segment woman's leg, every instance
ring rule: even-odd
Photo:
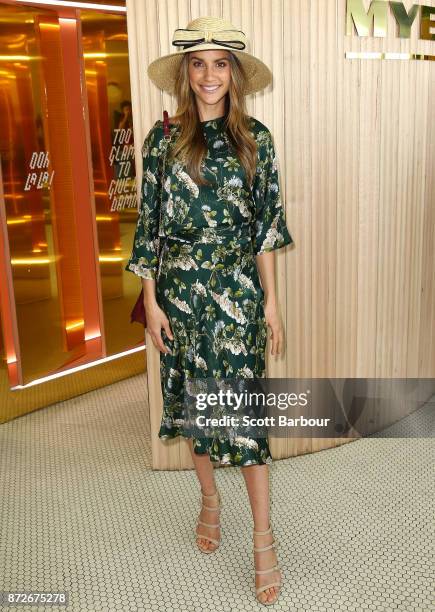
[[[253,518],[255,531],[266,531],[270,525],[269,473],[269,465],[264,464],[262,465],[252,465],[241,468],[245,481],[250,502]],[[262,570],[270,568],[277,564],[276,550],[272,548],[266,551],[254,553],[255,564],[256,570]],[[256,588],[279,579],[279,570],[268,574],[264,574],[256,575]],[[260,548],[267,546],[273,542],[273,534],[268,534],[254,537],[254,546]],[[275,601],[278,594],[275,587],[271,587],[258,596],[262,602],[271,601]]]
[[[211,495],[217,491],[214,474],[214,467],[211,461],[208,453],[202,454],[198,454],[194,452],[192,439],[190,438],[188,442],[195,468],[196,474],[200,483],[202,492],[206,495]],[[219,513],[202,508],[199,520],[211,524],[218,524]],[[219,539],[220,535],[220,529],[216,527],[207,527],[200,524],[200,530],[203,535],[208,536],[214,539]],[[208,550],[215,550],[217,546],[213,543],[205,539],[198,536],[198,542],[201,548]],[[211,507],[219,507],[217,496],[214,498],[209,498],[203,500],[205,505]]]

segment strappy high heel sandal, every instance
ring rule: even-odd
[[[280,589],[282,585],[280,576],[279,580],[274,581],[257,588],[256,589],[256,597],[258,602],[264,605],[270,605],[276,603],[279,597]],[[271,601],[264,601],[264,602],[259,599],[259,594],[272,587],[275,587],[276,593],[276,597]],[[255,570],[255,574],[262,575],[280,571],[278,561],[273,567],[267,569],[261,570]],[[262,547],[254,547],[254,552],[264,552],[273,548],[276,548],[276,545],[274,537],[273,538],[272,543],[266,546]],[[272,526],[269,526],[269,529],[265,531],[254,531],[254,536],[262,536],[271,533],[273,537]]]
[[[211,524],[198,520],[198,523],[196,531],[197,541],[197,545],[200,551],[204,553],[211,553],[216,551],[219,546],[220,540],[215,539],[197,532],[199,525],[202,525],[211,528],[220,528],[220,521],[216,524]],[[206,506],[202,501],[202,508],[203,508],[209,511],[220,511],[221,504],[220,495],[217,489],[214,494],[210,495],[206,495],[202,493],[203,498],[209,499],[218,498],[218,504],[216,507]],[[211,549],[203,549],[199,543],[199,538],[201,538],[211,542],[215,544],[215,548]]]

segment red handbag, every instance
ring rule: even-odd
[[[144,304],[144,293],[142,288],[138,298],[131,312],[130,318],[131,318],[130,323],[137,322],[143,324],[144,327],[146,327],[146,318]]]
[[[146,319],[144,303],[144,292],[142,286],[140,293],[132,310],[130,316],[130,323],[137,322],[141,324],[146,328]],[[163,114],[164,136],[166,140],[169,140],[170,134],[168,112],[164,109]]]

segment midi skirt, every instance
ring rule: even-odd
[[[211,461],[224,465],[242,466],[272,463],[267,437],[251,437],[244,435],[225,436],[218,428],[212,437],[192,436],[186,424],[186,384],[189,379],[226,379],[260,378],[265,376],[265,354],[267,331],[264,315],[264,295],[257,270],[250,234],[228,229],[209,234],[171,237],[165,239],[162,248],[161,262],[156,285],[159,305],[168,317],[173,336],[172,340],[162,331],[163,343],[170,349],[170,353],[160,353],[160,367],[163,409],[159,438],[166,439],[178,436],[192,437],[194,452],[200,454],[208,453]]]

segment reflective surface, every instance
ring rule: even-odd
[[[403,2],[376,0],[368,3],[361,0],[346,0],[346,36],[352,35],[354,28],[359,37],[366,37],[371,36],[385,38],[387,34],[387,29],[394,24],[398,38],[409,39],[414,30],[418,35],[418,39],[435,41],[434,24],[435,7],[417,4],[412,4],[408,9]],[[367,10],[364,5],[367,4]]]
[[[81,25],[91,149],[96,223],[99,251],[99,260],[106,346],[108,354],[123,350],[126,345],[126,336],[120,333],[120,327],[128,335],[138,338],[142,329],[136,324],[129,328],[129,312],[141,288],[139,279],[130,274],[124,272],[124,264],[130,253],[137,213],[137,200],[133,132],[128,57],[127,28],[125,16],[81,11]],[[124,299],[124,292],[129,296]]]
[[[10,257],[12,286],[1,289],[9,292],[9,307],[12,320],[15,315],[17,328],[13,344],[7,346],[8,361],[17,360],[23,383],[45,374],[84,354],[84,333],[82,300],[77,253],[77,237],[74,217],[71,161],[68,149],[69,140],[62,56],[61,27],[56,12],[44,9],[22,9],[2,4],[1,11],[2,24],[8,23],[0,37],[0,106],[0,151],[3,177],[5,228]]]
[[[130,99],[126,14],[54,8],[34,8],[2,4],[0,8],[0,146],[1,166],[0,213],[1,247],[1,340],[3,388],[13,388],[71,368],[120,353],[143,342],[143,328],[129,323],[129,312],[141,286],[123,272],[123,263],[131,247],[132,225],[136,218],[137,210],[131,113],[123,102]],[[124,282],[129,286],[129,296],[124,298]]]

